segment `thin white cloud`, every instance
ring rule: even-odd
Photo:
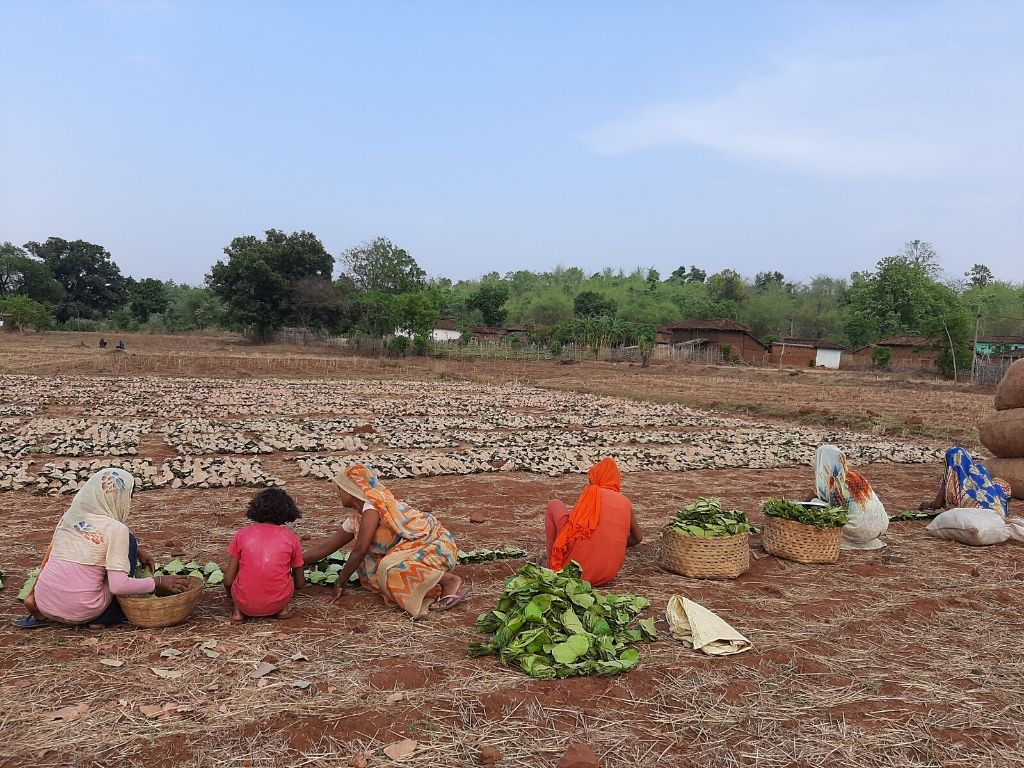
[[[850,177],[921,179],[948,174],[971,158],[976,162],[978,142],[987,143],[986,154],[1015,130],[1009,113],[993,113],[991,104],[980,106],[972,93],[949,93],[964,84],[961,77],[952,82],[930,62],[909,55],[859,58],[807,58],[791,60],[767,74],[749,80],[728,93],[700,102],[659,104],[587,132],[583,138],[599,153],[622,154],[669,146],[693,146],[809,172]]]

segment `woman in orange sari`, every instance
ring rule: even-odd
[[[596,587],[607,583],[615,578],[625,561],[626,549],[640,543],[643,537],[629,501],[620,491],[622,477],[613,458],[606,457],[588,471],[589,482],[570,513],[563,501],[555,499],[548,503],[545,522],[548,566],[557,572],[573,560],[580,565],[584,579]]]
[[[356,573],[363,588],[380,594],[388,605],[398,605],[416,620],[429,612],[453,608],[467,598],[471,591],[452,570],[458,563],[458,548],[452,535],[427,511],[417,509],[395,498],[369,467],[359,464],[334,477],[342,503],[349,515],[337,533],[313,545],[303,552],[303,560],[308,566],[353,541],[349,557],[335,584],[333,602],[341,597],[351,575]]]

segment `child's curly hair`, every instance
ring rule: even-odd
[[[280,488],[268,488],[255,495],[250,501],[245,515],[254,522],[282,525],[292,522],[302,517],[302,513],[288,493]]]

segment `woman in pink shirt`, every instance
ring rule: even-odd
[[[75,625],[106,626],[124,621],[125,617],[115,596],[150,593],[156,591],[167,593],[181,592],[188,587],[188,577],[176,576],[136,579],[133,575],[139,562],[154,567],[153,561],[138,545],[126,524],[130,514],[135,481],[132,475],[122,469],[110,468],[95,473],[78,492],[58,525],[34,588],[24,602],[31,616],[14,623],[24,628],[42,626],[50,621]]]
[[[228,548],[230,559],[225,571],[224,584],[234,604],[231,622],[241,622],[247,617],[274,617],[284,619],[291,615],[290,602],[295,590],[305,586],[302,549],[299,539],[286,525],[301,517],[301,512],[289,494],[278,488],[269,488],[255,495],[249,503],[246,515],[253,523],[240,530],[234,537]]]

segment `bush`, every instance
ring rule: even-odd
[[[561,356],[563,349],[563,345],[561,341],[556,340],[551,343],[550,350],[553,358],[557,358]]]
[[[413,344],[416,355],[421,356],[426,356],[429,352],[430,336],[423,334],[419,334],[414,337]]]
[[[885,370],[889,370],[891,366],[892,348],[885,346],[877,346],[873,348],[871,356],[873,368]]]
[[[406,355],[408,350],[409,342],[408,338],[403,336],[395,336],[389,341],[387,346],[389,354],[394,357],[401,357]]]

